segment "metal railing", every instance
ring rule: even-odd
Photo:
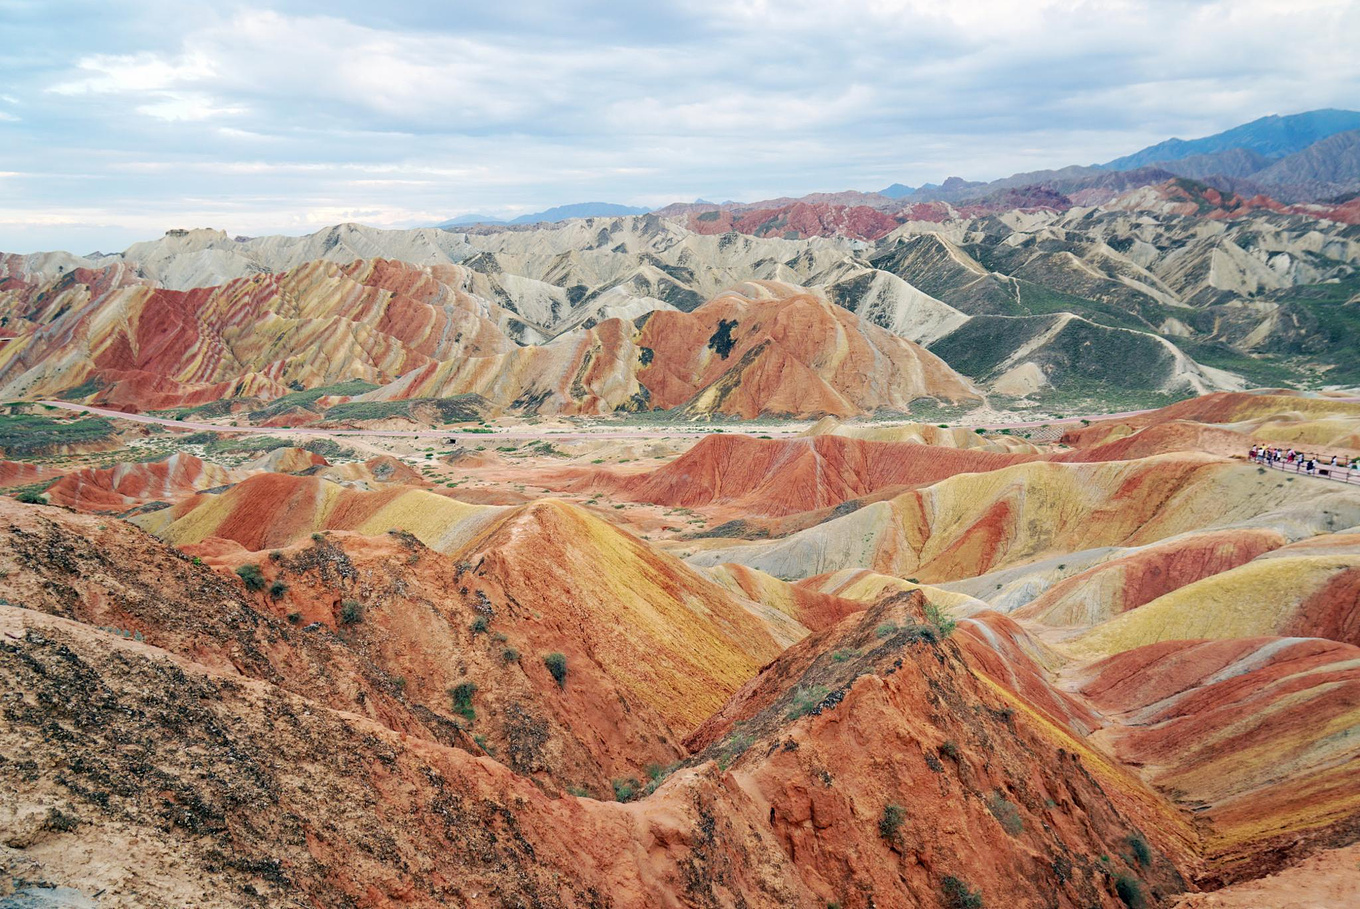
[[[1355,485],[1360,485],[1360,468],[1353,469],[1344,464],[1333,466],[1328,462],[1316,461],[1315,469],[1310,473],[1304,467],[1307,458],[1297,458],[1292,461],[1281,459],[1270,460],[1263,455],[1248,459],[1260,466],[1291,473]]]

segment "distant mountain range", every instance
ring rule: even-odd
[[[1302,151],[1317,142],[1337,133],[1360,129],[1360,112],[1331,109],[1323,109],[1287,116],[1268,116],[1207,137],[1192,140],[1170,139],[1127,156],[1115,159],[1101,166],[1108,170],[1129,170],[1208,154],[1245,149],[1268,159],[1277,159]]]
[[[531,213],[508,220],[477,214],[463,215],[438,224],[438,228],[446,228],[479,224],[509,224],[518,225],[542,223],[554,223],[576,218],[628,216],[647,213],[649,209],[604,202],[585,202],[558,206],[539,212]]]
[[[1315,203],[1343,204],[1360,191],[1360,111],[1324,109],[1285,116],[1272,115],[1208,136],[1190,140],[1173,138],[1105,163],[1020,173],[993,181],[973,181],[952,175],[941,184],[929,183],[916,187],[896,182],[876,192],[848,191],[742,202],[737,201],[676,203],[650,211],[663,217],[698,217],[706,232],[742,229],[751,212],[781,212],[795,205],[862,207],[918,219],[920,214],[905,210],[925,204],[942,203],[992,212],[1017,208],[1057,208],[1104,203],[1124,192],[1182,177],[1201,182],[1219,191],[1245,197],[1268,196],[1284,204]],[[648,213],[649,209],[606,202],[587,202],[559,206],[508,220],[477,214],[464,215],[435,225],[447,229],[481,225],[523,225],[559,222],[575,218],[610,217]],[[863,224],[876,219],[863,213],[851,220]],[[779,214],[753,223],[780,219]],[[892,226],[884,220],[882,233]]]

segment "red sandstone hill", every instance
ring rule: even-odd
[[[720,413],[750,418],[765,414],[797,416],[862,414],[880,408],[906,410],[917,397],[932,397],[954,401],[977,401],[980,396],[972,384],[927,350],[801,288],[777,282],[752,282],[717,297],[690,312],[657,310],[634,322],[611,318],[589,329],[568,333],[543,346],[519,348],[496,356],[447,360],[421,367],[367,397],[390,400],[476,393],[494,405],[546,412],[584,413],[677,408],[690,415]]]
[[[685,507],[720,505],[742,514],[783,516],[832,506],[882,490],[927,485],[960,473],[983,472],[1038,459],[1037,455],[1009,454],[891,442],[876,442],[831,435],[792,439],[759,439],[748,435],[716,434],[705,437],[672,463],[643,474],[591,473],[571,482],[577,488],[606,491],[630,500]]]
[[[10,396],[43,397],[78,386],[91,388],[90,402],[147,409],[209,402],[228,396],[254,394],[277,398],[292,381],[315,387],[354,378],[383,383],[412,368],[439,359],[491,354],[514,346],[457,286],[462,272],[454,266],[424,268],[375,258],[342,266],[319,260],[279,274],[261,275],[188,291],[166,290],[128,281],[121,265],[100,270],[74,269],[49,287],[13,289],[0,297],[0,308],[20,337],[7,345],[0,366],[0,384]]]
[[[233,583],[153,543],[141,558],[129,558],[146,536],[93,528],[94,519],[2,505],[24,532],[7,539],[1,557],[37,573],[5,591],[39,608],[0,605],[0,673],[8,692],[0,746],[32,763],[0,761],[0,779],[30,810],[6,826],[8,841],[41,857],[43,878],[113,894],[112,905],[183,903],[209,879],[221,905],[487,905],[599,906],[822,906],[929,905],[959,889],[1026,905],[1119,907],[1113,872],[1128,874],[1150,895],[1175,893],[1192,865],[1190,829],[1142,784],[974,677],[953,647],[919,636],[920,605],[904,599],[850,618],[767,666],[751,690],[771,692],[767,706],[741,695],[719,715],[746,720],[739,730],[728,721],[704,753],[672,771],[649,797],[625,804],[564,795],[531,769],[536,758],[552,765],[559,727],[541,713],[552,701],[604,694],[592,673],[570,668],[562,688],[524,656],[495,670],[480,653],[502,622],[516,645],[515,603],[494,587],[416,547],[403,565],[400,539],[364,553],[359,541],[341,537],[285,551],[265,567],[292,584],[278,603],[245,599]],[[292,595],[309,611],[346,588],[370,598],[364,620],[344,625],[329,610],[280,621]],[[475,720],[437,708],[437,687],[461,672],[484,683],[470,694]],[[453,605],[422,602],[421,590],[455,569],[470,590]],[[456,627],[475,613],[481,590],[496,610],[488,635]],[[48,579],[75,567],[86,593],[68,600]],[[514,735],[497,731],[520,684],[523,710]],[[1126,844],[1136,832],[1148,845],[1146,862],[1135,861]],[[493,680],[492,671],[526,675],[528,683]],[[372,577],[385,561],[398,575]],[[382,667],[406,665],[400,678]]]

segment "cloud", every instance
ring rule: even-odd
[[[165,0],[113,5],[67,0],[65,11],[25,5],[10,57],[0,58],[1,101],[24,115],[0,109],[7,141],[6,167],[18,173],[95,173],[102,180],[19,179],[6,187],[13,212],[89,212],[93,223],[162,229],[213,216],[234,233],[311,225],[338,212],[378,212],[383,224],[478,210],[509,212],[592,198],[647,204],[693,197],[753,198],[940,180],[952,174],[981,180],[1044,167],[1106,160],[1168,137],[1205,135],[1265,114],[1360,103],[1360,60],[1350,40],[1360,32],[1360,4],[1340,0],[1031,0],[852,0],[667,0],[647,5],[591,0],[567,5],[541,0],[513,0],[461,10],[458,16],[413,0],[331,0],[322,16],[301,0],[272,0],[242,7]],[[90,27],[73,31],[66,26],[73,15]]]

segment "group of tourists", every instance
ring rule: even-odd
[[[1283,468],[1290,467],[1297,471],[1312,475],[1318,475],[1320,467],[1323,475],[1350,477],[1348,472],[1360,472],[1360,456],[1347,459],[1334,455],[1320,463],[1317,456],[1291,449],[1283,449],[1271,446],[1253,446],[1249,452],[1249,458],[1259,463]]]

